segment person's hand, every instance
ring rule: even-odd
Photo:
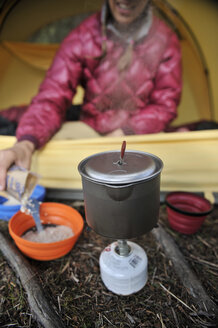
[[[106,136],[111,137],[115,137],[124,136],[124,131],[123,133],[122,129],[119,128],[107,134]]]
[[[33,143],[29,141],[25,140],[26,141],[21,141],[16,143],[13,147],[5,149],[0,151],[0,190],[4,190],[5,189],[6,179],[7,172],[10,167],[14,164],[20,167],[27,169],[29,169],[31,165],[32,155],[35,149],[35,147]]]

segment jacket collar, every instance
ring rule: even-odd
[[[130,34],[126,39],[126,35],[124,40],[122,33],[114,26],[113,22],[107,1],[107,0],[103,4],[101,12],[101,23],[105,25],[106,26],[106,30],[111,32],[117,37],[123,41],[125,41],[128,43],[134,42],[148,35],[153,19],[153,15],[151,7],[149,9],[147,13],[143,22],[137,30],[132,33],[130,31]]]

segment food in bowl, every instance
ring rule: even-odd
[[[32,229],[24,233],[22,236],[23,239],[35,242],[44,243],[48,243],[60,241],[71,237],[74,235],[73,231],[71,228],[64,225],[52,225],[54,226],[48,225],[44,225],[42,231],[38,232],[38,231],[34,229],[35,230]]]

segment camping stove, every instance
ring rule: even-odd
[[[86,219],[89,226],[97,233],[103,236],[117,240],[105,248],[100,255],[100,266],[101,278],[108,289],[117,294],[124,295],[128,295],[138,291],[146,285],[147,277],[147,257],[145,251],[138,245],[127,240],[142,235],[152,230],[157,224],[159,214],[160,196],[160,174],[162,170],[163,163],[157,156],[139,151],[125,151],[126,144],[124,140],[120,151],[110,151],[96,154],[84,159],[79,165],[78,169],[82,177],[82,181],[84,196]]]
[[[144,287],[147,281],[147,256],[144,250],[138,245],[136,243],[124,240],[119,240],[116,242],[114,242],[105,248],[102,252],[100,256],[100,269],[101,277],[103,282],[107,288],[109,290],[116,294],[123,295],[129,295],[133,293],[137,292]]]

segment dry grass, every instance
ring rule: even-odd
[[[145,287],[139,292],[130,296],[118,296],[108,291],[102,283],[99,273],[99,256],[104,247],[111,243],[109,239],[99,236],[86,226],[79,240],[71,252],[64,257],[54,261],[43,262],[28,260],[38,272],[38,276],[44,289],[51,297],[53,302],[61,315],[66,327],[100,328],[107,327],[137,327],[172,328],[176,327],[183,328],[216,327],[216,323],[212,318],[208,318],[205,313],[196,314],[196,309],[188,293],[175,274],[172,264],[158,247],[151,233],[134,240],[145,249],[149,260],[149,280]],[[218,207],[207,219],[199,232],[190,236],[182,235],[171,230],[167,224],[165,206],[161,206],[160,219],[164,225],[166,230],[171,234],[193,270],[214,302],[218,302],[217,292],[218,288],[218,247],[217,243],[218,227]],[[0,327],[38,327],[30,312],[26,296],[18,280],[0,253]],[[6,222],[1,222],[0,227],[3,232],[8,235]],[[83,205],[76,208],[84,215]],[[66,204],[74,206],[68,200]]]

